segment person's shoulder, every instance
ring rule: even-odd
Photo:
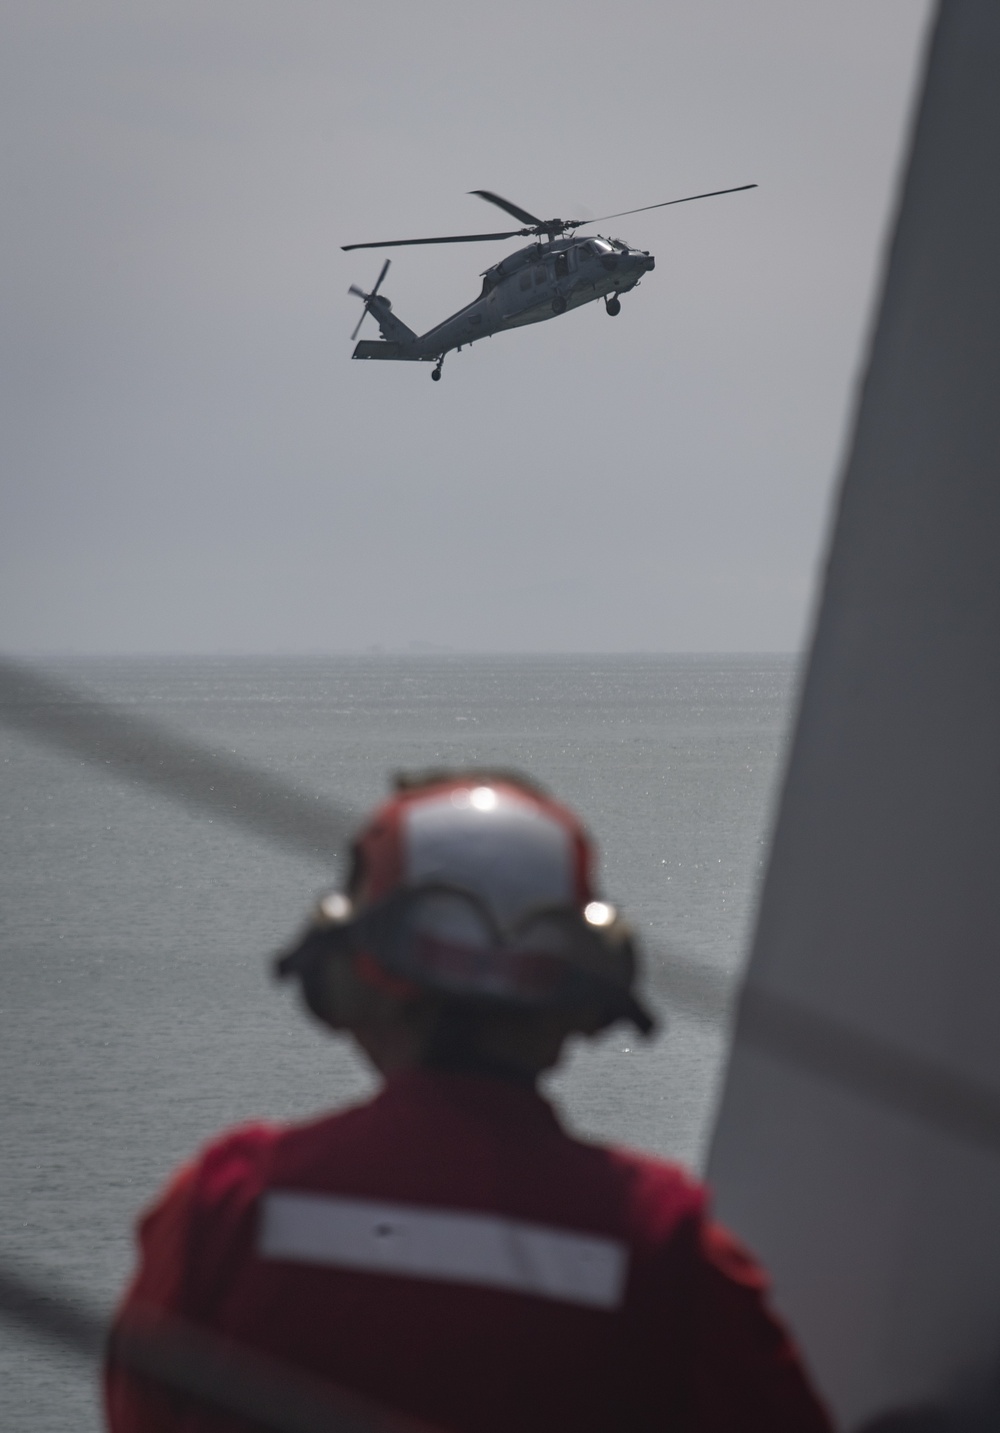
[[[295,1179],[298,1175],[334,1160],[351,1157],[358,1145],[367,1149],[382,1127],[378,1116],[381,1103],[377,1097],[360,1101],[325,1113],[308,1120],[285,1125],[275,1131],[271,1149],[271,1167],[283,1180]]]
[[[372,1100],[329,1112],[305,1121],[279,1124],[254,1121],[221,1133],[202,1149],[193,1164],[200,1207],[243,1203],[255,1198],[270,1184],[294,1182],[301,1176],[308,1177],[310,1172],[347,1152],[359,1139],[363,1142],[371,1120]]]
[[[599,1143],[581,1142],[621,1179],[640,1191],[647,1192],[653,1197],[666,1195],[687,1200],[705,1198],[705,1189],[698,1179],[681,1163],[623,1146]]]
[[[682,1225],[695,1226],[704,1218],[708,1200],[704,1186],[680,1164],[618,1146],[589,1145],[590,1158],[602,1167],[603,1180],[615,1191],[615,1202],[619,1204],[633,1240],[641,1244],[658,1244],[673,1237]]]
[[[282,1137],[283,1127],[263,1122],[252,1122],[222,1132],[203,1147],[193,1162],[192,1173],[199,1203],[215,1203],[223,1200],[238,1188],[257,1184],[263,1177],[263,1171],[273,1150]]]
[[[151,1204],[143,1211],[137,1228],[142,1257],[125,1302],[176,1310],[182,1297],[188,1251],[207,1219],[253,1198],[257,1183],[255,1175],[280,1132],[274,1127],[256,1122],[224,1132],[202,1148],[193,1158],[177,1168]]]

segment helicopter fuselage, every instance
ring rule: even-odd
[[[356,359],[384,359],[437,362],[439,371],[444,354],[502,331],[547,320],[602,297],[609,301],[609,312],[618,312],[613,300],[636,286],[643,275],[653,269],[656,261],[648,252],[634,249],[617,239],[565,237],[531,244],[511,254],[484,272],[482,292],[475,300],[420,336],[412,332],[392,314],[389,300],[378,294],[369,305],[383,335],[381,341],[358,341],[352,356]]]

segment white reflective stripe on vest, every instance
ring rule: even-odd
[[[622,1301],[628,1262],[627,1246],[618,1241],[487,1214],[427,1208],[288,1191],[272,1191],[263,1197],[257,1250],[263,1258],[491,1287],[602,1309],[615,1309]]]

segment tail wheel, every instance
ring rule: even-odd
[[[609,316],[616,316],[620,314],[621,310],[621,304],[620,299],[616,296],[606,299],[606,311]]]

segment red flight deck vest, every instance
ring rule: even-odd
[[[124,1305],[163,1310],[367,1396],[386,1407],[457,1433],[653,1433],[829,1433],[829,1421],[806,1380],[793,1345],[764,1302],[765,1279],[745,1251],[707,1218],[705,1191],[680,1170],[661,1161],[573,1139],[535,1090],[499,1078],[421,1070],[394,1076],[371,1102],[308,1124],[282,1128],[255,1125],[227,1134],[184,1169],[141,1223],[141,1265]],[[174,1402],[112,1368],[106,1382],[109,1425],[114,1433],[185,1433],[236,1426]]]

